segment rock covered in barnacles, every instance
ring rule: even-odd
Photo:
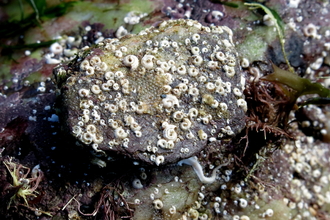
[[[242,95],[243,86],[237,56],[232,39],[232,32],[228,27],[222,26],[205,27],[196,21],[188,20],[172,20],[161,23],[159,27],[146,29],[139,34],[126,36],[120,39],[107,39],[96,47],[83,52],[70,64],[61,66],[54,70],[57,77],[65,72],[68,77],[61,87],[62,99],[66,123],[70,131],[81,143],[91,146],[94,150],[107,153],[113,151],[149,163],[157,165],[176,162],[180,159],[190,157],[207,147],[208,143],[222,138],[234,136],[245,126],[244,117],[246,109],[246,103]]]

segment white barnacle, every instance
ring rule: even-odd
[[[137,56],[133,55],[126,55],[128,56],[124,57],[123,62],[125,66],[129,67],[133,70],[137,69],[137,68],[139,65],[139,60]]]
[[[242,215],[240,219],[241,220],[250,220],[250,217],[246,215]]]
[[[166,142],[166,147],[164,148],[169,149],[173,149],[175,145],[173,141],[171,140],[170,140]]]
[[[114,113],[118,111],[118,106],[113,104],[109,104],[109,107],[108,108],[110,112]]]
[[[154,162],[156,158],[156,155],[152,154],[151,156],[150,154],[150,161],[153,161]]]
[[[208,82],[208,84],[207,82],[205,86],[207,90],[211,91],[215,90],[215,84],[210,82]]]
[[[98,120],[96,121],[100,120],[100,116],[97,110],[96,109],[95,107],[91,113],[92,117],[93,115],[94,120]],[[99,106],[94,106],[97,107]]]
[[[206,140],[208,136],[201,128],[198,132],[198,136],[200,139],[201,140]]]
[[[191,49],[191,53],[194,55],[199,55],[200,51],[201,50],[197,47],[192,47]]]
[[[234,87],[233,92],[237,97],[241,97],[242,96],[242,92],[237,88],[235,88]]]
[[[149,46],[153,45],[152,44],[152,42],[153,41],[150,40],[146,41],[146,45]]]
[[[201,38],[199,34],[195,33],[197,34],[193,34],[192,39],[197,45],[198,41],[199,39],[200,41],[200,37]]]
[[[73,135],[77,137],[81,134],[82,130],[80,126],[74,126],[72,129],[72,133],[75,134]]]
[[[164,85],[162,89],[162,92],[166,94],[170,93],[170,92],[172,88],[172,87],[168,85]]]
[[[219,102],[216,100],[212,100],[214,101],[210,103],[210,106],[213,108],[217,108],[219,106]]]
[[[175,130],[176,126],[175,125],[167,124],[168,125],[164,128],[163,133],[163,137],[167,140],[169,140],[176,141],[177,137],[177,132]]]
[[[198,110],[195,108],[191,108],[190,110],[189,108],[188,115],[191,119],[197,117],[198,115]]]
[[[149,106],[149,105],[143,102],[140,102],[136,107],[136,113],[139,114],[143,114],[148,112]]]
[[[268,26],[274,26],[275,24],[275,19],[272,18],[269,14],[265,14],[263,17],[263,23]]]
[[[85,114],[82,116],[82,120],[85,122],[83,123],[87,123],[89,120],[89,115]]]
[[[130,115],[125,115],[127,116],[124,116],[125,125],[128,126],[129,126],[134,123],[135,123],[135,119]],[[133,101],[132,103],[134,103]],[[130,104],[131,106],[131,103]]]
[[[97,130],[95,125],[94,124],[90,124],[86,126],[86,131],[89,133],[96,133]]]
[[[80,103],[80,108],[83,109],[87,109],[91,106],[89,105],[87,100],[82,100]]]
[[[127,101],[124,99],[123,99],[119,101],[119,107],[121,110],[126,111],[127,107]]]
[[[227,48],[230,48],[234,46],[228,39],[223,39],[225,40],[222,40],[223,45]]]
[[[139,130],[135,131],[134,132],[136,137],[142,137],[142,132]]]
[[[127,35],[128,31],[122,26],[120,26],[117,30],[115,34],[116,37],[119,38],[123,37],[123,36]]]
[[[207,78],[206,77],[202,75],[203,76],[198,77],[198,82],[200,82],[200,84],[204,84],[207,80]],[[211,74],[210,73],[210,75],[211,75]]]
[[[175,105],[179,106],[179,102],[176,96],[172,95],[165,95],[167,96],[163,99],[162,100],[162,101],[164,108],[171,108],[175,106]]]
[[[227,162],[226,164],[222,164],[213,169],[211,177],[207,177],[204,175],[202,167],[199,162],[196,156],[194,156],[187,159],[182,160],[178,162],[178,165],[182,166],[182,164],[186,164],[192,166],[197,175],[202,183],[207,184],[213,183],[216,179],[216,172],[223,166],[227,165]]]
[[[190,129],[191,125],[192,125],[191,121],[187,118],[184,118],[182,122],[180,123],[180,127],[182,130],[186,130]]]
[[[77,125],[81,127],[84,126],[84,122],[82,121],[78,121]]]
[[[104,91],[110,91],[110,85],[106,83],[104,83],[101,85],[101,89]]]
[[[219,106],[221,111],[225,112],[226,110],[227,112],[228,107],[226,103],[222,102],[221,102]]]
[[[116,146],[115,145],[115,141],[113,140],[112,140],[108,142],[109,148],[112,149],[112,147]]]
[[[188,94],[192,96],[198,96],[199,94],[199,90],[196,88],[191,88],[188,90]]]
[[[182,75],[186,74],[186,67],[183,65],[182,65],[178,67],[177,70],[178,74]]]
[[[238,99],[237,101],[237,105],[243,109],[245,113],[247,110],[247,104],[245,100],[243,99]]]
[[[93,137],[93,142],[97,144],[99,144],[103,142],[103,136],[102,136],[99,134],[95,134]]]
[[[160,41],[160,47],[166,47],[166,48],[170,47],[170,44],[168,40],[164,40]]]
[[[101,71],[106,71],[108,68],[107,64],[105,62],[101,62],[98,66],[95,67],[96,70]]]
[[[78,92],[79,96],[81,97],[85,97],[89,96],[90,90],[86,89],[80,89]]]
[[[93,100],[88,100],[88,104],[89,106],[94,107],[94,105]]]
[[[203,62],[203,58],[201,56],[197,55],[196,54],[193,58],[192,63],[197,66],[200,66]],[[189,73],[189,70],[188,71]]]
[[[86,144],[88,144],[92,143],[93,137],[94,136],[90,133],[84,133],[82,137],[82,142]]]
[[[227,60],[227,65],[233,67],[237,64],[236,63],[235,57],[231,56],[229,56]]]
[[[177,48],[178,47],[178,43],[176,42],[172,42],[172,46],[173,48]]]
[[[90,110],[86,109],[83,110],[83,115],[89,115],[90,114]],[[87,100],[82,100],[85,101]]]
[[[159,199],[157,199],[153,201],[153,205],[155,209],[159,209],[158,210],[163,208],[163,202]]]
[[[169,213],[172,215],[176,214],[176,207],[172,205],[169,209]]]
[[[177,84],[179,85],[177,86],[181,92],[183,92],[187,91],[188,87],[185,83],[179,83],[181,84]]]
[[[90,65],[93,66],[99,65],[102,61],[101,61],[100,57],[96,56],[95,56],[91,58],[90,61]]]
[[[229,77],[233,77],[235,75],[235,71],[234,67],[229,66],[225,65],[224,64],[223,69],[224,69],[227,76]]]
[[[216,61],[210,61],[207,63],[207,67],[212,70],[215,70],[218,66],[218,62]]]
[[[127,137],[128,135],[122,127],[119,127],[115,129],[115,136],[118,138],[123,139]]]
[[[271,217],[275,214],[274,213],[273,209],[267,209],[265,212],[265,216],[267,217]]]
[[[311,23],[309,24],[303,28],[303,32],[305,36],[315,38],[318,36],[317,33],[317,26],[315,26],[315,25]]]
[[[94,67],[88,66],[86,68],[85,66],[86,75],[89,75],[87,76],[92,75],[94,74]]]
[[[50,47],[50,52],[55,54],[59,54],[63,52],[63,47],[57,42],[53,43]]]
[[[160,155],[156,157],[155,160],[156,165],[159,166],[162,162],[163,164],[165,160],[164,156]]]
[[[121,80],[120,83],[121,83],[122,91],[128,90],[129,88],[129,82],[126,78],[125,80]]]
[[[125,77],[125,74],[121,71],[116,71],[114,75],[116,79],[121,79]]]
[[[242,208],[246,208],[248,204],[246,199],[240,198],[239,201],[239,206]]]
[[[172,68],[175,64],[175,61],[173,60],[169,60],[168,62],[168,66],[169,64]]]
[[[138,189],[142,189],[143,187],[142,183],[141,183],[140,179],[137,178],[133,180],[132,184],[133,188]]]
[[[231,128],[230,126],[226,126],[225,128],[221,128],[222,133],[226,134],[230,136],[234,135],[234,133]]]
[[[166,72],[170,70],[171,66],[166,62],[161,62],[160,64],[160,68],[164,70]]]
[[[81,62],[80,66],[80,70],[86,70],[86,68],[90,67],[89,61],[87,60],[85,60]]]
[[[160,148],[166,149],[167,143],[168,142],[164,139],[159,139],[157,142],[157,146],[162,147]]]
[[[139,131],[140,131],[142,127],[136,122],[134,122],[130,124],[130,129],[134,131],[134,132]]]
[[[158,75],[163,74],[166,73],[163,71],[165,70],[159,67],[158,67],[156,68],[155,69],[156,74],[160,74]]]
[[[114,53],[114,54],[117,58],[121,58],[123,54],[122,51],[118,50],[117,49]]]
[[[189,75],[193,77],[197,76],[199,72],[199,71],[196,67],[192,66],[193,67],[189,67],[188,72]]]
[[[203,52],[201,53],[206,53],[210,50],[209,49],[205,47],[204,48],[203,47],[201,51]]]
[[[142,59],[141,60],[141,65],[146,69],[152,69],[153,67],[153,62],[154,56],[150,55],[144,55]]]
[[[250,65],[249,60],[246,58],[242,58],[241,63],[242,68],[248,68]]]
[[[178,111],[174,112],[172,116],[174,121],[177,122],[181,121],[183,119],[184,115],[185,114],[181,111]]]
[[[109,71],[110,72],[106,72],[104,75],[105,79],[108,80],[113,80],[115,75],[114,73]]]
[[[223,63],[226,61],[226,55],[222,52],[216,52],[215,57],[216,55],[216,59],[217,59]]]
[[[100,88],[98,85],[92,85],[91,90],[94,94],[100,94],[102,90]]]
[[[222,34],[224,30],[223,31],[222,26],[211,26],[211,29],[212,33]]]
[[[119,48],[123,53],[126,53],[128,51],[127,47],[123,46]]]
[[[113,86],[113,90],[117,91],[118,90],[120,89],[120,85],[118,83],[114,83]]]

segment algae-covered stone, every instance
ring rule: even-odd
[[[233,136],[239,132],[245,125],[244,119],[246,104],[242,94],[243,86],[237,56],[232,39],[232,32],[228,27],[222,26],[205,27],[196,21],[188,20],[171,20],[160,24],[159,28],[150,28],[137,35],[129,35],[119,39],[107,39],[93,48],[80,53],[75,61],[69,64],[58,67],[55,71],[56,77],[66,71],[68,77],[61,87],[63,106],[65,110],[65,120],[72,134],[81,142],[92,147],[96,151],[106,152],[113,151],[156,165],[175,162],[183,158],[189,157],[199,152],[207,146],[209,142]]]

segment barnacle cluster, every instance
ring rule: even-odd
[[[72,134],[81,142],[92,147],[97,152],[115,151],[128,156],[156,165],[175,162],[183,158],[187,158],[200,151],[210,143],[225,137],[231,137],[238,133],[245,126],[244,117],[247,107],[242,92],[244,88],[244,78],[240,73],[239,62],[232,38],[232,31],[226,26],[217,26],[205,27],[196,21],[190,20],[172,20],[161,23],[157,29],[153,27],[145,30],[136,35],[125,36],[120,39],[106,39],[94,48],[87,49],[76,58],[72,64],[60,66],[54,71],[56,75],[64,74],[68,76],[61,89],[63,104],[66,114],[65,120]]]

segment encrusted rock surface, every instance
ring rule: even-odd
[[[55,72],[59,80],[63,74],[69,77],[61,87],[64,117],[71,133],[82,143],[90,146],[97,152],[115,151],[133,158],[157,165],[176,162],[182,158],[190,157],[205,148],[209,142],[213,142],[225,137],[231,137],[241,131],[245,124],[246,103],[242,94],[244,87],[236,51],[232,39],[232,31],[226,26],[205,27],[196,21],[190,20],[171,20],[160,24],[159,28],[151,28],[143,31],[138,35],[129,35],[119,39],[108,39],[99,44],[94,48],[88,49],[70,64],[58,67]]]

